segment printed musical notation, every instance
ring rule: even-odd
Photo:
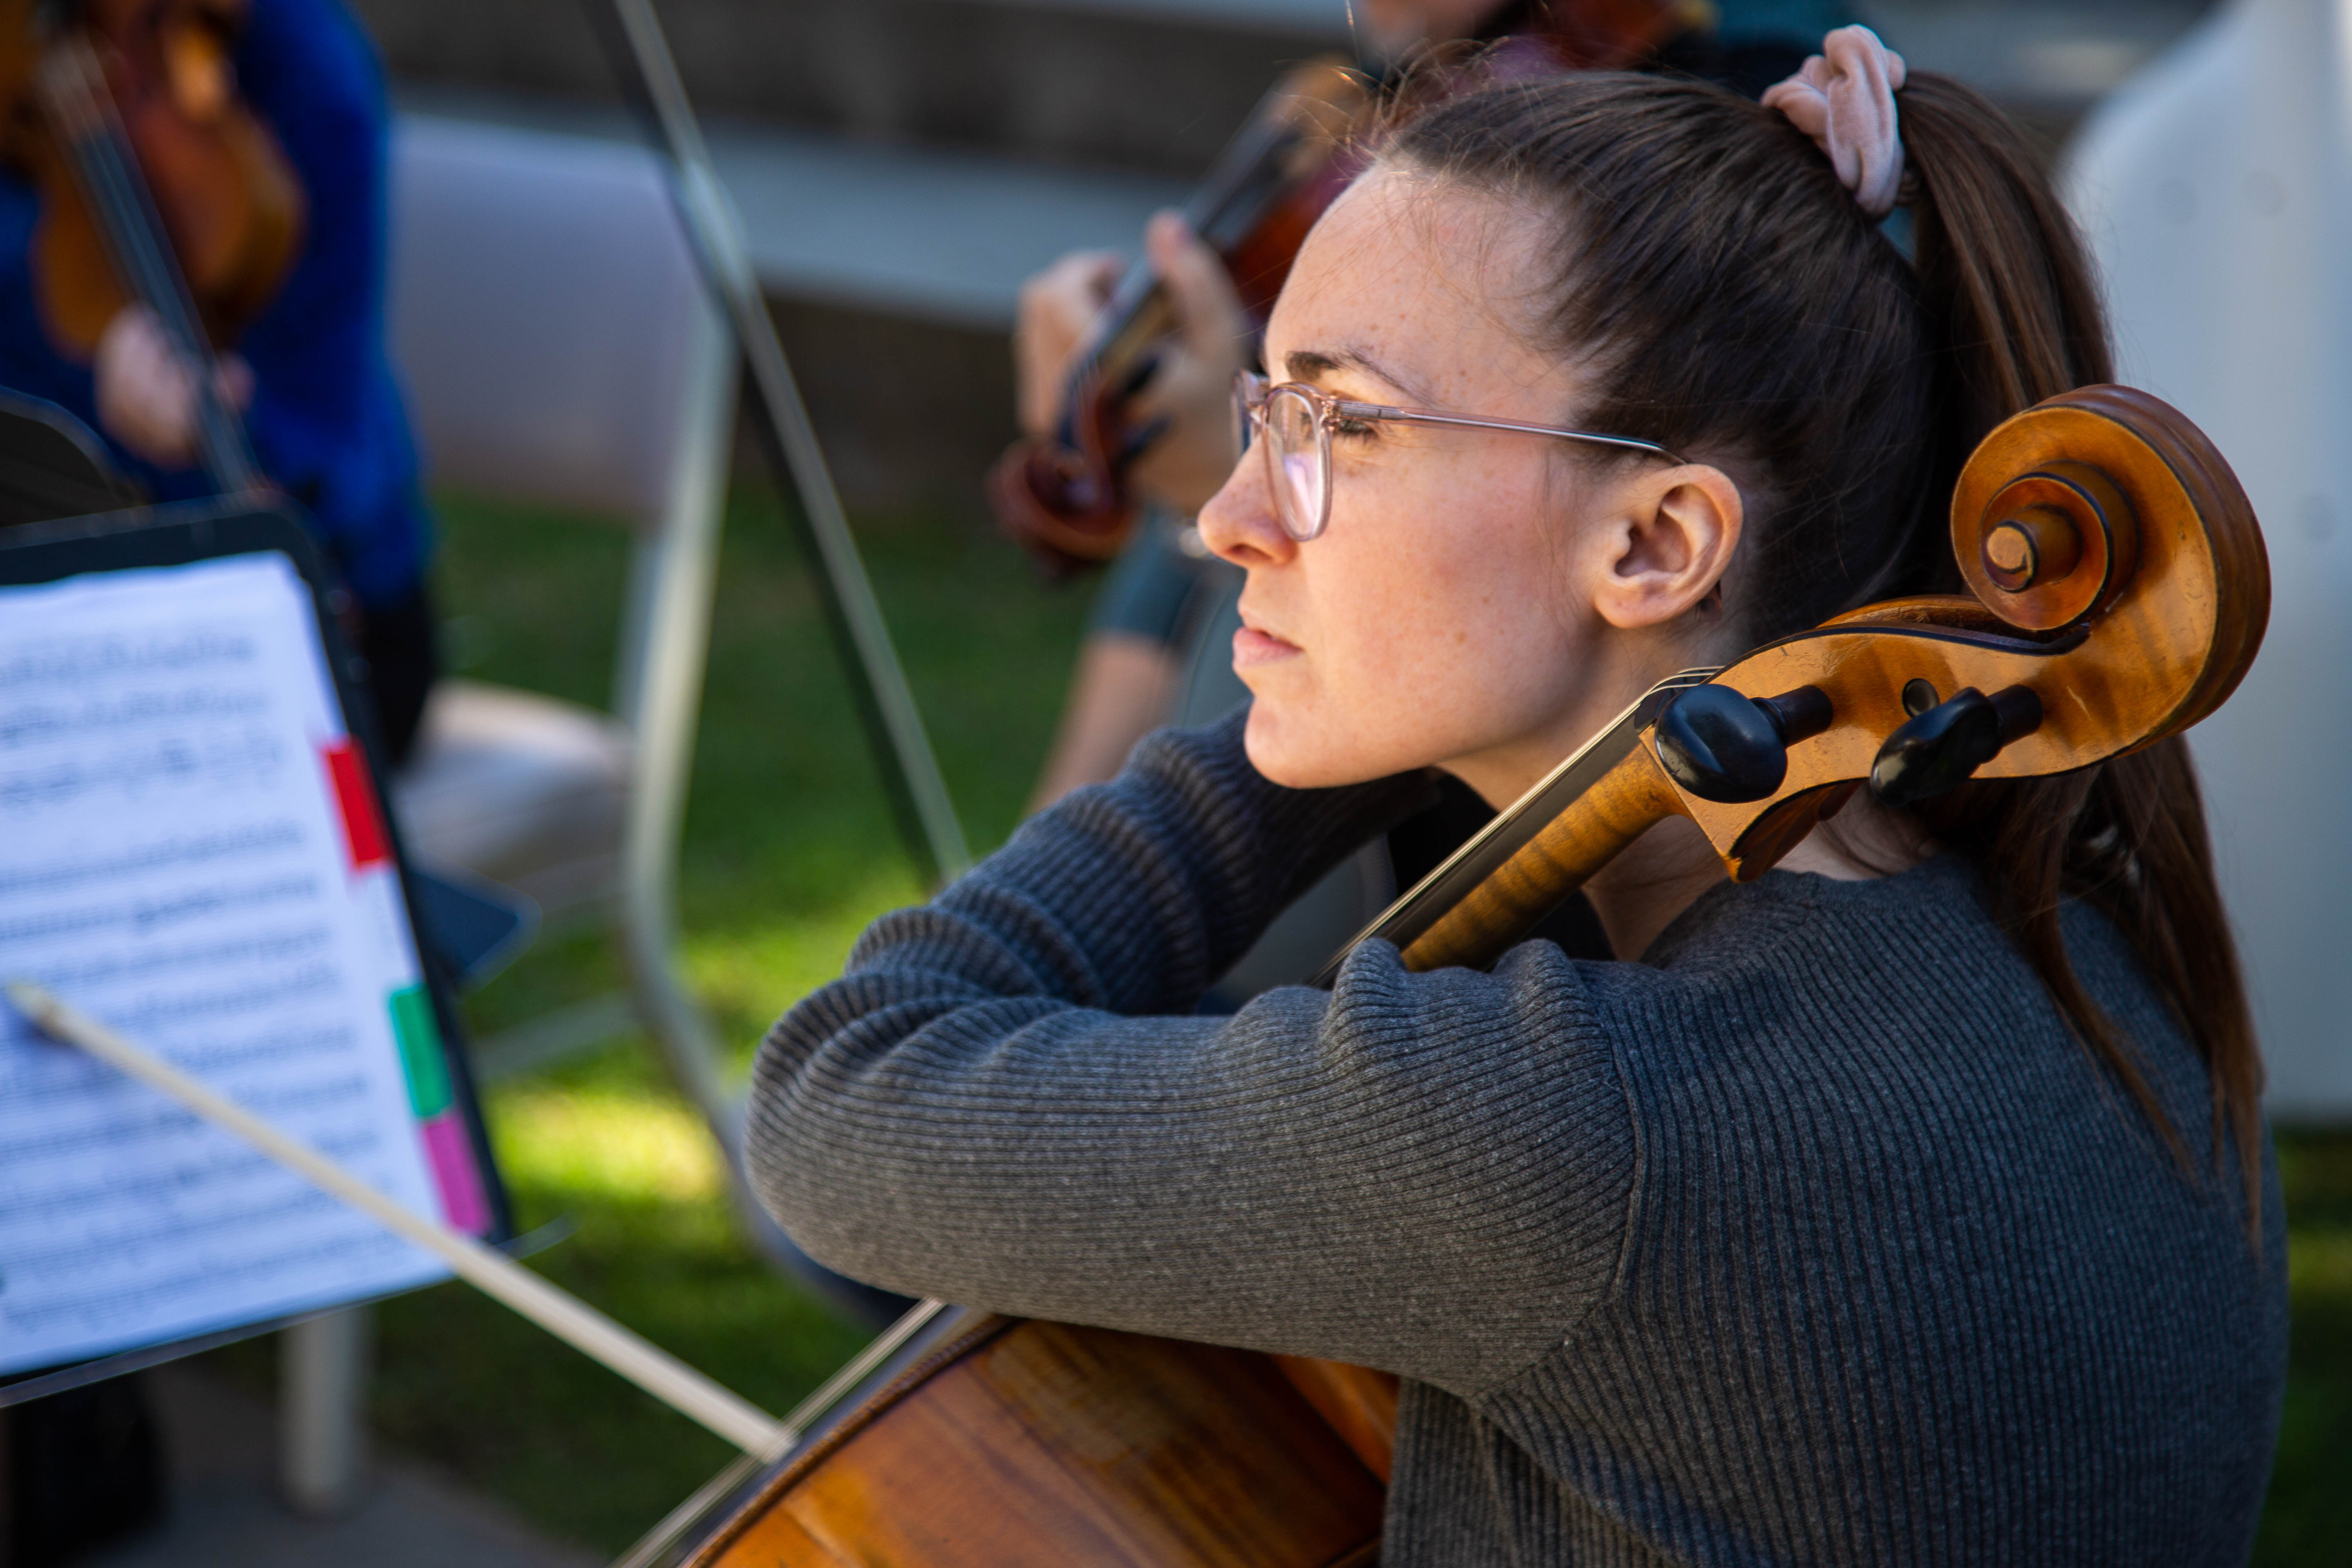
[[[427,1214],[457,1207],[418,1098],[417,1041],[401,1034],[416,1007],[415,954],[387,869],[363,867],[334,759],[349,750],[304,585],[282,556],[260,555],[0,589],[0,974],[35,978]],[[0,1373],[32,1368],[361,1298],[437,1277],[439,1265],[153,1092],[69,1048],[42,1040],[0,1004]]]

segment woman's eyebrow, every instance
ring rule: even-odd
[[[1410,398],[1418,398],[1410,383],[1369,355],[1352,349],[1296,350],[1285,355],[1285,367],[1291,380],[1310,381],[1338,371],[1351,369],[1369,374],[1404,393]]]

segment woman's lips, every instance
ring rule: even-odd
[[[1244,626],[1235,631],[1233,640],[1233,663],[1236,671],[1298,654],[1301,650],[1295,645],[1271,634]]]

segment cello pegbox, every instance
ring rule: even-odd
[[[2028,630],[2054,630],[2098,614],[2111,605],[2131,579],[2139,556],[2138,521],[2129,499],[2104,469],[2082,461],[2054,460],[2008,482],[1972,517],[1954,515],[1954,546],[1963,574],[1978,598],[2005,623]]]

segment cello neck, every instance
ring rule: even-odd
[[[217,492],[233,494],[261,488],[263,482],[242,422],[219,393],[217,366],[187,286],[93,51],[78,33],[68,32],[50,42],[38,67],[38,89],[53,132],[97,226],[125,291],[152,311],[191,375],[196,409],[196,443],[199,458]]]
[[[1453,964],[1484,964],[1518,939],[1648,827],[1677,809],[1677,797],[1639,738],[1675,695],[1707,681],[1717,670],[1695,668],[1663,679],[1398,900],[1334,954],[1310,984],[1328,989],[1349,953],[1374,937],[1396,944],[1408,969],[1420,972]]]

